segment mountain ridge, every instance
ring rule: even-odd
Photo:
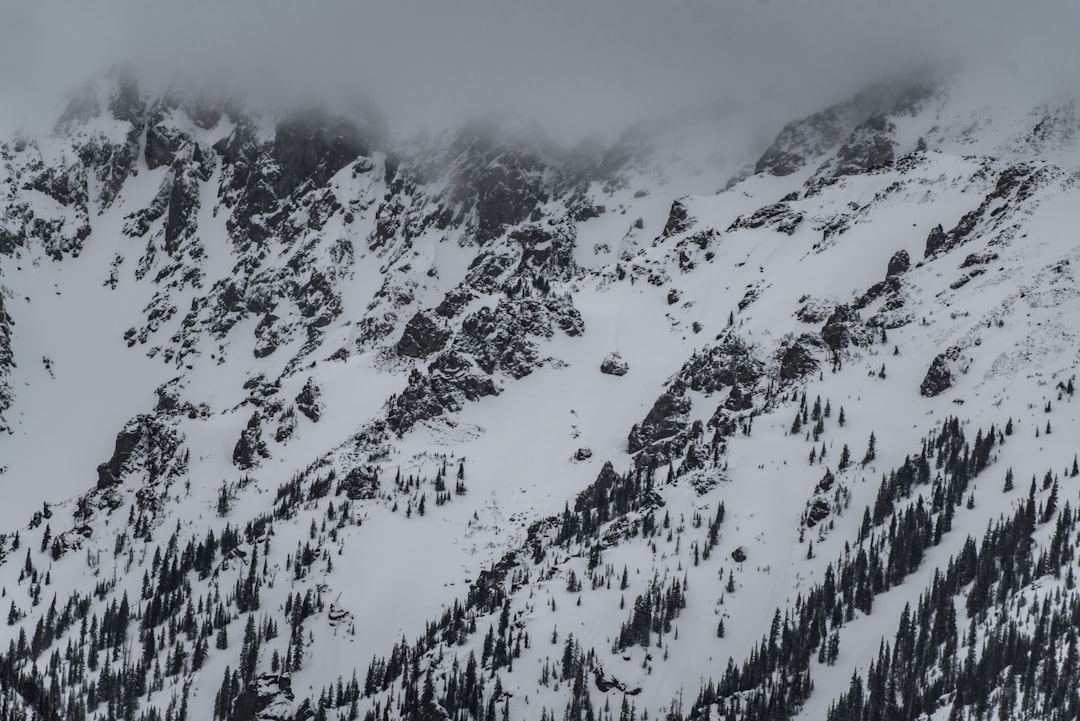
[[[120,75],[111,94],[77,99],[52,136],[4,144],[4,345],[6,483],[55,473],[73,500],[47,504],[0,545],[10,607],[2,716],[183,718],[188,713],[234,719],[547,717],[788,718],[884,707],[880,688],[869,702],[849,679],[880,683],[879,639],[891,637],[904,602],[932,627],[938,611],[917,604],[924,588],[938,607],[959,593],[967,603],[938,641],[970,654],[955,674],[918,666],[940,695],[917,700],[908,675],[891,702],[915,719],[1001,701],[1007,689],[974,685],[976,638],[995,638],[976,591],[991,572],[950,571],[988,524],[1057,554],[1037,567],[1014,553],[1019,582],[997,584],[1002,608],[1050,587],[1070,598],[1071,586],[1053,579],[1071,560],[1067,536],[1074,418],[1068,411],[1076,359],[1069,355],[1077,306],[1067,225],[1077,186],[1069,103],[996,113],[965,97],[963,79],[873,91],[786,127],[760,159],[679,157],[647,136],[574,157],[479,124],[401,154],[378,125],[317,113],[272,120],[174,98],[148,99]],[[1047,663],[1032,670],[1018,714],[1071,709]],[[71,624],[97,620],[69,654],[49,661],[57,692],[44,688],[32,660],[74,635]],[[976,555],[1009,578],[1008,558],[990,533]],[[110,652],[124,680],[85,674],[98,649]],[[44,616],[40,604],[50,585],[74,600]],[[985,477],[1019,469],[1015,492]],[[600,372],[612,352],[626,364],[621,375]],[[1033,701],[1036,670],[1053,691]]]

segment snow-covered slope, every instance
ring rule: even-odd
[[[522,123],[479,122],[438,137],[399,141],[369,109],[244,110],[181,93],[149,94],[121,73],[87,88],[46,137],[15,136],[0,147],[0,483],[3,489],[0,583],[10,611],[0,637],[0,719],[640,718],[1074,717],[1077,710],[1075,531],[1077,414],[1072,411],[1080,315],[1074,218],[1079,199],[1076,100],[998,100],[965,78],[878,87],[786,127],[764,153],[751,154],[719,116],[632,130],[612,147],[562,150]]]

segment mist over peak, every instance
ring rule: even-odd
[[[1000,95],[1046,83],[1071,84],[1080,59],[1068,36],[1080,18],[1076,4],[1047,0],[1021,4],[997,1],[895,2],[760,0],[653,2],[604,0],[500,3],[491,0],[376,2],[253,0],[166,2],[44,0],[31,6],[5,5],[0,11],[1,125],[42,128],[65,94],[118,63],[128,63],[151,88],[178,84],[264,103],[303,104],[364,102],[378,106],[396,137],[441,130],[490,113],[528,117],[554,137],[568,143],[599,134],[609,138],[638,122],[668,118],[720,103],[739,108],[730,121],[746,123],[748,136],[772,134],[787,121],[843,99],[862,87],[917,67],[983,67]]]

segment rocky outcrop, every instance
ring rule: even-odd
[[[233,449],[232,458],[233,464],[243,471],[258,465],[261,460],[269,457],[269,451],[265,442],[262,437],[262,427],[260,415],[256,412],[252,414]]]
[[[863,346],[870,342],[871,337],[864,326],[857,310],[847,305],[838,305],[826,321],[821,331],[821,337],[829,348],[835,353],[852,345],[857,346]]]
[[[521,257],[519,263],[519,273],[526,270],[531,271],[532,277],[546,284],[569,281],[577,274],[577,268],[573,256],[576,243],[576,225],[569,223],[560,223],[555,225],[529,224],[513,231],[508,236],[510,240],[521,245]]]
[[[441,322],[432,316],[433,314],[427,311],[417,311],[407,323],[401,337],[396,346],[398,353],[406,357],[423,358],[433,354],[443,349],[452,334],[451,330],[446,326],[445,321]]]
[[[144,414],[134,418],[118,433],[111,458],[97,467],[97,489],[105,489],[123,482],[127,477],[138,474],[141,482],[150,485],[180,477],[186,470],[186,461],[182,452],[183,438],[172,426],[163,422],[154,415]]]
[[[323,405],[321,401],[321,392],[319,387],[315,382],[313,378],[309,377],[295,399],[296,408],[306,417],[313,422],[318,422],[321,416]]]
[[[793,210],[787,202],[781,202],[762,207],[748,217],[740,216],[727,228],[729,232],[744,228],[750,228],[771,227],[778,231],[787,235],[792,235],[803,220],[803,213]]]
[[[696,220],[689,215],[685,199],[677,199],[672,203],[665,226],[662,232],[662,237],[669,237],[684,232],[690,228]]]
[[[933,89],[922,85],[909,86],[884,84],[869,88],[850,101],[833,106],[804,119],[792,122],[785,126],[772,144],[756,163],[755,172],[781,176],[789,175],[803,168],[807,162],[824,154],[844,141],[848,149],[835,170],[866,168],[887,157],[877,139],[881,135],[882,119],[890,115],[910,114]]]
[[[684,387],[677,385],[659,396],[642,422],[633,426],[628,437],[627,451],[632,454],[659,443],[676,438],[686,429],[691,402],[686,396]]]
[[[5,306],[5,295],[0,291],[0,432],[7,431],[8,427],[4,419],[4,414],[11,406],[13,399],[11,384],[9,378],[11,370],[15,367],[14,358],[11,345],[11,334],[14,323]]]
[[[235,721],[302,721],[304,717],[299,714],[293,715],[294,697],[290,676],[286,674],[262,673],[233,700],[231,719]]]
[[[837,152],[833,173],[834,177],[864,173],[892,165],[895,160],[895,142],[892,138],[896,126],[881,114],[877,113],[868,118],[854,129],[843,145]]]
[[[779,367],[780,378],[785,381],[794,381],[805,377],[819,370],[820,364],[816,357],[812,354],[803,341],[795,341],[780,352]]]
[[[906,250],[898,250],[889,260],[886,274],[886,278],[897,276],[907,272],[911,268],[910,256]]]
[[[764,365],[753,353],[750,347],[735,335],[727,335],[718,343],[700,352],[695,352],[679,371],[676,377],[678,382],[695,391],[710,393],[738,384],[744,391],[753,387],[764,373]]]
[[[468,356],[451,350],[441,354],[430,364],[426,373],[416,369],[411,372],[407,387],[388,401],[386,415],[388,427],[400,436],[420,422],[434,419],[446,413],[458,412],[466,401],[475,401],[487,396],[497,395],[499,390],[494,381],[489,375],[479,370],[474,362]]]
[[[494,309],[486,306],[471,314],[462,321],[461,329],[452,346],[456,352],[470,355],[484,372],[491,374],[498,370],[517,378],[526,376],[543,363],[536,340],[551,338],[557,328],[570,337],[582,335],[584,327],[580,313],[568,300],[553,298],[539,300],[531,298],[502,299]]]
[[[987,194],[977,208],[965,214],[952,229],[946,233],[940,225],[935,227],[928,236],[924,253],[925,258],[935,257],[956,248],[982,232],[994,231],[998,234],[993,243],[1002,243],[1011,238],[1014,232],[1014,215],[1039,191],[1065,175],[1060,168],[1052,165],[1037,165],[1019,164],[1007,167],[999,174],[993,190]]]
[[[629,364],[623,360],[619,353],[615,352],[610,352],[603,360],[600,366],[601,373],[609,375],[620,376],[624,376],[629,370]]]
[[[944,354],[940,354],[935,357],[927,371],[920,385],[920,393],[925,397],[935,397],[952,387],[954,380],[951,368]]]
[[[939,224],[932,228],[926,240],[924,253],[924,257],[928,258],[936,254],[947,245],[948,239],[942,225]]]

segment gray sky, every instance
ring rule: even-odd
[[[1050,76],[1077,77],[1080,58],[1073,35],[1080,27],[1080,2],[1060,0],[409,0],[378,2],[359,0],[49,0],[19,3],[0,0],[0,125],[35,124],[52,117],[61,94],[120,60],[129,60],[157,82],[221,83],[264,96],[300,102],[324,98],[371,97],[400,136],[427,127],[435,131],[490,111],[514,112],[535,120],[558,137],[570,140],[595,132],[611,133],[638,121],[720,101],[738,101],[744,118],[772,131],[784,121],[847,96],[862,85],[922,62],[966,62],[1000,68],[1003,87]]]

